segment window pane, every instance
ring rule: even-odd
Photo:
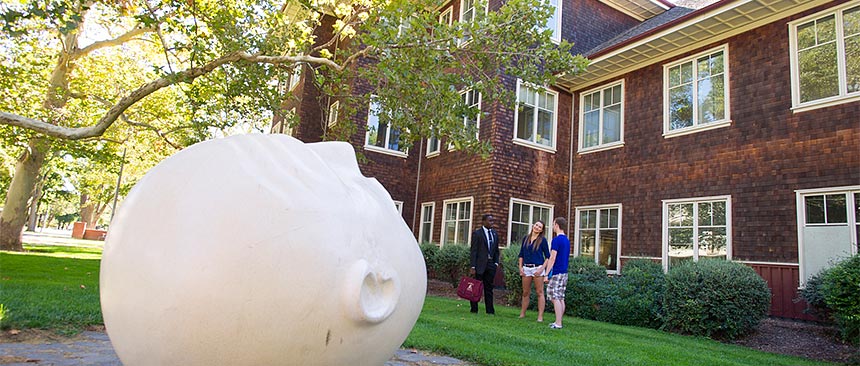
[[[705,227],[700,229],[699,230],[699,259],[706,258],[726,258],[726,228],[722,227]]]
[[[826,222],[830,224],[835,223],[847,223],[847,213],[846,196],[842,193],[837,195],[826,195]]]
[[[711,75],[716,75],[724,73],[724,56],[722,51],[712,54],[709,58]]]
[[[517,138],[523,139],[525,140],[534,141],[533,137],[534,121],[534,107],[524,104],[520,104],[518,113],[517,132]]]
[[[724,79],[722,75],[702,80],[698,84],[698,123],[708,123],[721,120],[725,118],[725,96]]]
[[[669,70],[669,87],[673,87],[681,85],[681,81],[680,71],[681,67],[679,64],[678,66],[672,67]]]
[[[860,6],[858,6],[853,8],[845,10],[843,14],[843,19],[844,33],[846,36],[849,35],[860,34]]]
[[[439,139],[434,137],[428,139],[428,153],[436,152],[439,151]]]
[[[846,65],[847,87],[847,93],[860,92],[860,33],[853,36],[845,38],[845,50],[846,54],[845,59]],[[860,24],[860,18],[856,21]]]
[[[617,230],[600,230],[600,243],[598,264],[605,267],[610,270],[617,270],[617,246],[618,242],[617,237]]]
[[[457,208],[458,207],[457,203],[450,203],[446,205],[446,220],[456,220]]]
[[[670,228],[669,231],[669,253],[668,253],[670,265],[675,265],[684,260],[693,260],[693,228]]]
[[[584,115],[583,145],[583,147],[590,147],[598,145],[599,133],[599,110],[589,112]]]
[[[670,111],[670,130],[678,129],[692,126],[693,124],[692,85],[685,85],[669,90],[670,98],[669,104]]]
[[[516,244],[522,244],[521,239],[522,240],[524,236],[528,234],[530,229],[530,225],[521,223],[512,223],[511,241]]]
[[[798,59],[800,79],[800,94],[801,103],[837,95],[839,94],[837,59],[837,52],[836,43],[834,42],[812,48],[798,52]]]
[[[612,106],[605,109],[604,114],[603,137],[602,143],[608,143],[620,141],[621,110],[621,106],[620,104]]]
[[[392,129],[389,138],[388,149],[392,150],[401,151],[405,151],[405,147],[400,143],[400,133],[401,133],[399,129]]]
[[[670,204],[668,208],[669,213],[669,217],[668,222],[670,227],[679,227],[688,226],[688,227],[693,225],[693,206],[692,202],[687,204]]]
[[[432,223],[426,222],[422,224],[422,233],[421,242],[424,243],[431,242],[432,240],[431,224]]]
[[[707,78],[711,76],[710,63],[710,56],[700,57],[697,61],[697,69],[698,73],[697,77],[700,79]]]
[[[809,22],[798,26],[797,30],[798,48],[800,50],[810,47],[815,46],[815,24],[814,20]]]
[[[681,69],[681,82],[685,84],[687,83],[691,83],[692,82],[693,74],[693,66],[692,62],[684,62],[686,63],[680,65]]]
[[[621,102],[621,85],[617,85],[612,88],[611,94],[612,100],[612,104],[619,103]]]
[[[806,221],[807,224],[816,224],[825,223],[824,206],[824,196],[819,195],[817,196],[806,196],[805,199]]]
[[[717,202],[713,202],[711,205],[713,213],[713,225],[721,225],[726,226],[727,224],[726,205],[726,201],[721,201]]]
[[[833,41],[836,37],[835,22],[835,15],[832,15],[816,20],[816,28],[817,44],[821,44],[827,42]]]
[[[619,211],[618,209],[609,209],[609,227],[613,228],[617,228],[619,227],[618,223]]]
[[[701,226],[709,226],[713,225],[713,217],[711,208],[712,208],[711,203],[706,202],[704,203],[698,203],[698,224]]]
[[[538,125],[537,134],[535,142],[544,145],[548,146],[552,146],[553,131],[552,118],[552,113],[544,110],[539,110],[538,115]]]
[[[595,231],[591,230],[583,230],[580,234],[580,256],[588,258],[594,258],[595,248]]]
[[[583,228],[596,228],[596,221],[597,210],[587,210],[585,211],[581,211],[581,215],[580,218],[581,222],[580,227]]]
[[[463,221],[459,223],[458,232],[457,242],[461,244],[465,244],[468,243],[468,237],[470,230],[470,228],[467,221]]]
[[[445,227],[445,238],[446,244],[453,243],[457,242],[456,241],[455,235],[456,233],[456,222],[446,222]]]
[[[470,217],[470,207],[471,203],[469,202],[461,202],[459,208],[460,212],[459,213],[458,218],[462,220],[464,219],[468,220]]]

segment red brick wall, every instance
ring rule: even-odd
[[[733,259],[793,263],[798,262],[795,190],[858,184],[860,180],[860,101],[798,113],[791,112],[787,19],[749,31],[723,42],[706,46],[674,59],[679,59],[724,43],[728,43],[731,126],[670,138],[663,138],[662,65],[670,60],[625,75],[625,103],[624,148],[574,156],[573,206],[623,203],[622,255],[662,256],[661,200],[667,199],[728,195],[732,197]]]
[[[583,53],[609,40],[640,23],[635,19],[612,8],[596,0],[559,0],[562,4],[562,38],[574,43],[573,53]]]

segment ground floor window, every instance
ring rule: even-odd
[[[677,200],[667,200],[663,202],[663,257],[664,269],[690,260],[696,261],[702,258],[715,258],[730,259],[731,247],[731,200],[729,195],[719,197],[696,198]]]
[[[443,246],[447,244],[457,244],[470,245],[470,232],[472,217],[472,213],[473,197],[462,198],[443,201],[443,221],[442,238],[441,242]]]
[[[606,268],[608,272],[618,273],[618,258],[620,254],[621,232],[621,204],[581,207],[576,208],[576,219],[575,252],[579,256],[593,259],[597,264]]]
[[[427,203],[422,203],[421,210],[421,225],[419,228],[419,242],[420,244],[432,242],[433,224],[435,204],[434,202],[429,202]]]
[[[858,253],[858,238],[860,238],[860,195],[860,186],[850,186],[797,191],[797,210],[798,224],[799,262],[801,285],[809,278],[841,258],[847,257]]]
[[[551,232],[553,216],[553,206],[548,204],[520,199],[512,198],[510,204],[510,210],[509,225],[510,229],[509,234],[508,243],[520,243],[523,237],[531,232],[531,228],[534,223],[539,220],[544,223],[544,236],[548,241],[553,237]]]

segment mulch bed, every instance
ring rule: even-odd
[[[853,357],[860,357],[857,347],[838,341],[838,330],[831,326],[815,323],[776,318],[766,318],[760,324],[750,335],[730,343],[767,352],[801,357],[829,362],[846,363]],[[428,283],[428,294],[442,297],[457,298],[456,289],[450,283],[431,279]],[[495,298],[504,299],[504,291],[496,289]]]

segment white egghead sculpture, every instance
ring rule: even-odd
[[[285,135],[244,135],[200,143],[171,156],[149,172],[128,195],[111,226],[100,267],[101,302],[106,328],[117,354],[125,366],[150,365],[383,365],[404,341],[421,311],[426,289],[425,263],[415,239],[385,189],[374,179],[361,176],[351,145],[337,142],[306,144]]]

